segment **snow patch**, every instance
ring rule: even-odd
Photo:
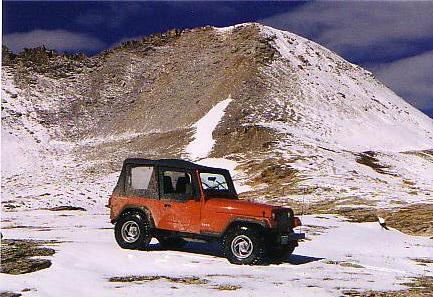
[[[210,154],[215,143],[215,141],[212,136],[213,131],[217,126],[224,115],[225,110],[232,100],[230,96],[228,98],[222,101],[217,104],[203,117],[197,122],[193,126],[196,130],[193,141],[189,143],[185,150],[186,154],[188,155],[189,159],[194,160],[205,158]]]

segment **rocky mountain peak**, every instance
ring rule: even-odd
[[[31,158],[59,160],[53,168],[42,162],[32,167],[59,173],[52,176],[52,184],[68,181],[72,189],[77,184],[70,177],[72,173],[86,180],[99,180],[108,174],[116,174],[124,158],[134,156],[153,158],[185,158],[232,168],[241,186],[244,198],[296,205],[302,196],[312,203],[328,199],[339,202],[350,196],[376,204],[387,205],[397,192],[404,201],[429,199],[431,185],[431,149],[433,145],[433,121],[408,104],[362,68],[346,61],[331,51],[300,36],[258,24],[248,23],[225,28],[206,27],[180,31],[174,30],[125,43],[91,57],[61,54],[42,48],[28,50],[16,55],[4,48],[2,105],[3,133],[11,135],[7,143]],[[416,181],[417,197],[409,193],[407,180]],[[33,187],[38,188],[38,179],[32,178]],[[408,162],[415,164],[413,169],[406,168]]]

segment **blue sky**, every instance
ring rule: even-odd
[[[182,29],[208,25],[225,26],[246,22],[259,22],[296,33],[313,40],[335,51],[351,62],[358,64],[370,70],[383,82],[416,107],[433,117],[433,2],[256,2],[252,1],[244,2],[187,2],[183,1],[163,2],[33,2],[3,1],[3,43],[15,51],[44,44],[48,47],[62,51],[75,52],[81,51],[91,55],[113,46],[122,41],[174,28]]]

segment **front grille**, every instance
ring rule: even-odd
[[[279,232],[287,232],[289,228],[290,225],[291,227],[289,215],[290,213],[285,210],[284,211],[280,211],[275,214],[277,223],[277,228]]]

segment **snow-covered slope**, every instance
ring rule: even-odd
[[[430,202],[433,194],[432,176],[433,122],[375,79],[370,72],[348,62],[322,46],[291,33],[256,24],[243,24],[225,28],[205,28],[175,32],[126,44],[91,58],[70,58],[40,49],[17,56],[2,66],[2,152],[3,199],[8,205],[34,208],[65,203],[103,207],[124,157],[139,156],[154,158],[182,157],[205,162],[209,165],[234,164],[239,191],[247,198],[285,204],[302,201],[308,203],[326,200],[369,201],[371,207],[390,207],[396,201],[400,203]],[[110,180],[102,194],[93,186],[107,180],[108,175]],[[64,187],[69,189],[67,199],[60,199]]]
[[[59,205],[72,205],[90,208],[103,209],[103,203],[116,180],[116,173],[107,176],[95,175],[91,176],[83,174],[90,164],[77,161],[74,151],[77,145],[72,141],[65,141],[58,136],[60,128],[66,123],[58,123],[50,127],[46,126],[41,114],[56,112],[61,100],[52,96],[35,91],[28,93],[15,85],[11,69],[5,66],[2,70],[2,97],[1,166],[2,191],[1,196],[2,209],[11,210],[25,208],[37,209]]]
[[[371,73],[346,61],[334,53],[315,43],[291,33],[278,30],[268,27],[261,27],[262,33],[271,38],[280,55],[271,65],[261,70],[269,77],[270,99],[278,108],[274,108],[269,112],[277,112],[281,118],[290,114],[289,121],[270,121],[257,115],[251,116],[259,119],[258,124],[275,130],[280,135],[279,146],[286,159],[297,159],[292,166],[300,171],[305,180],[302,185],[307,188],[316,187],[320,189],[306,200],[333,200],[337,196],[350,201],[361,199],[373,200],[376,206],[390,206],[394,202],[412,203],[421,202],[431,203],[431,197],[433,189],[433,168],[431,152],[418,155],[401,153],[407,151],[433,150],[433,120],[410,105],[374,78]],[[376,170],[372,164],[363,162],[358,152],[375,151],[374,155],[378,166],[383,166],[384,171]]]
[[[292,133],[297,138],[315,145],[325,145],[355,151],[387,151],[398,152],[412,150],[433,149],[433,120],[410,105],[392,91],[376,80],[371,73],[346,61],[334,53],[313,42],[291,33],[278,30],[268,27],[261,27],[263,34],[273,39],[273,43],[281,56],[270,65],[262,70],[271,77],[271,93],[276,105],[280,105],[282,113],[290,112],[296,118],[290,123],[270,122],[264,120],[263,124],[276,129],[284,133]],[[294,81],[297,86],[293,92],[282,92],[281,87],[287,88],[284,83],[293,85]]]
[[[311,203],[319,201],[333,201],[358,208],[395,207],[409,203],[431,203],[433,192],[433,120],[410,105],[381,83],[369,72],[356,65],[350,63],[331,51],[311,41],[291,33],[256,24],[243,24],[225,28],[218,28],[217,33],[227,38],[248,26],[257,26],[260,35],[265,37],[277,52],[271,63],[260,67],[260,77],[266,90],[250,109],[241,125],[248,128],[270,129],[273,134],[271,150],[244,157],[246,161],[266,170],[266,166],[258,165],[269,160],[276,163],[284,163],[296,171],[297,180],[293,190],[293,182],[286,186],[287,181],[277,181],[269,186],[261,183],[254,187],[261,194],[252,196],[259,200],[290,204],[294,202]],[[248,170],[251,166],[243,166]]]

